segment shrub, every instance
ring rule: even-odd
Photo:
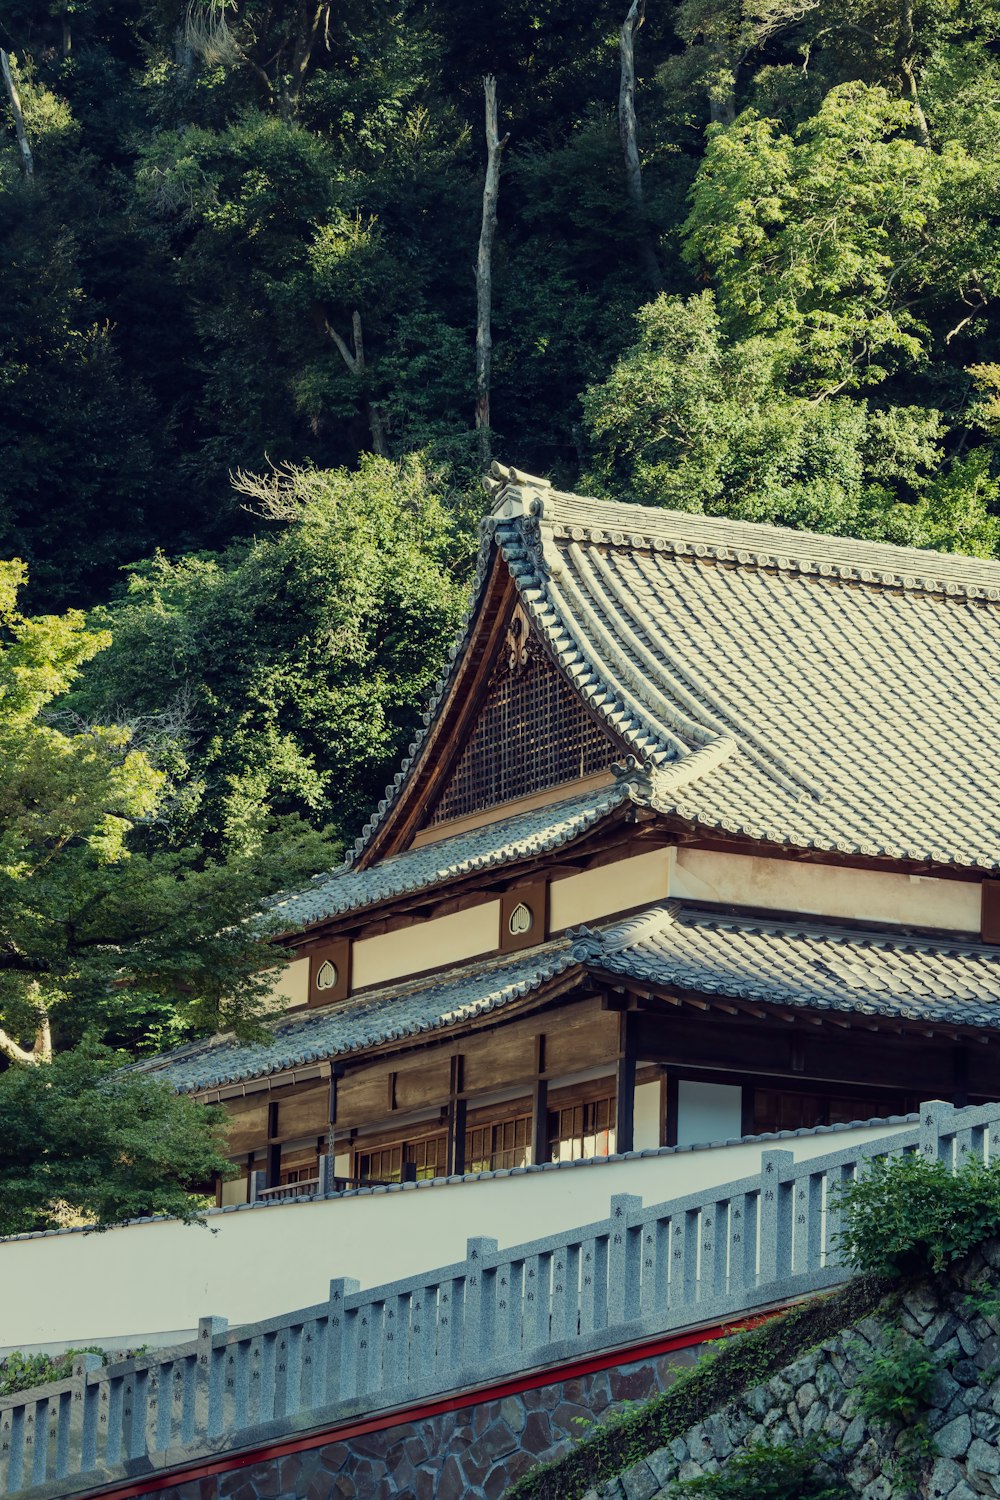
[[[933,1383],[939,1371],[938,1365],[925,1345],[898,1330],[887,1350],[868,1357],[861,1369],[857,1383],[860,1409],[864,1414],[888,1424],[899,1423],[912,1427],[929,1404]]]
[[[0,1397],[8,1396],[46,1383],[65,1379],[71,1374],[74,1359],[82,1354],[93,1353],[101,1354],[106,1361],[107,1357],[101,1349],[93,1347],[70,1349],[61,1354],[53,1356],[42,1353],[25,1353],[21,1351],[12,1351],[0,1361]]]
[[[707,1500],[846,1500],[847,1492],[842,1485],[832,1482],[820,1466],[824,1455],[824,1448],[816,1442],[806,1442],[796,1446],[755,1444],[730,1459],[721,1473],[674,1483],[667,1492],[679,1500],[697,1496]]]
[[[851,1264],[865,1271],[893,1275],[936,1274],[966,1255],[987,1239],[1000,1233],[1000,1165],[985,1166],[979,1158],[971,1158],[953,1173],[946,1164],[906,1155],[876,1162],[871,1172],[841,1189],[841,1204],[846,1213],[846,1226],[838,1236],[839,1247]]]

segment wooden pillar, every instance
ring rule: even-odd
[[[460,1053],[451,1058],[451,1072],[448,1111],[447,1175],[463,1175],[465,1168],[466,1102],[464,1098],[463,1059]]]
[[[676,1146],[678,1142],[679,1104],[679,1080],[675,1071],[668,1071],[666,1078],[666,1091],[664,1146]]]
[[[279,1130],[279,1105],[275,1102],[270,1102],[268,1106],[267,1127],[268,1138],[266,1164],[266,1187],[271,1188],[277,1186],[280,1180],[281,1162],[281,1142],[275,1139]]]
[[[961,1045],[957,1045],[953,1048],[952,1057],[952,1078],[951,1101],[954,1108],[964,1108],[968,1103],[968,1049]]]
[[[619,1020],[619,1050],[616,1073],[616,1153],[627,1152],[633,1150],[634,1130],[634,1103],[636,1064],[636,1017],[634,1012],[623,1012]]]
[[[535,1081],[533,1091],[532,1116],[531,1162],[536,1165],[549,1161],[547,1080],[544,1075],[546,1071],[545,1048],[545,1034],[539,1034],[535,1039]]]
[[[753,1135],[755,1128],[755,1087],[751,1084],[743,1084],[741,1092],[741,1134],[746,1136]]]
[[[330,1067],[328,1102],[328,1125],[326,1143],[326,1153],[328,1160],[326,1177],[330,1185],[329,1190],[333,1191],[335,1149],[336,1145],[336,1132],[338,1108],[338,1084],[345,1071],[343,1066],[335,1064]],[[323,1176],[323,1163],[320,1162],[321,1180]]]

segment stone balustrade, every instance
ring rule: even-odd
[[[0,1495],[58,1496],[301,1430],[410,1402],[672,1330],[733,1317],[836,1284],[847,1276],[837,1251],[838,1189],[891,1153],[910,1152],[955,1163],[971,1153],[987,1160],[1000,1152],[1000,1104],[958,1111],[936,1101],[922,1107],[919,1124],[896,1134],[796,1163],[790,1150],[764,1151],[759,1174],[647,1208],[634,1194],[614,1195],[607,1219],[502,1250],[486,1237],[469,1239],[464,1261],[363,1291],[348,1277],[332,1281],[327,1301],[286,1315],[231,1329],[222,1318],[203,1318],[194,1342],[107,1365],[90,1355],[77,1362],[70,1379],[0,1400]]]

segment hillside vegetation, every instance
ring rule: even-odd
[[[161,720],[190,791],[185,817],[211,838],[240,830],[262,805],[354,832],[410,736],[462,601],[489,448],[561,484],[659,504],[987,555],[996,553],[1000,354],[994,298],[1000,261],[995,205],[1000,174],[1000,7],[984,0],[698,0],[632,7],[639,169],[628,177],[619,127],[621,1],[501,0],[480,13],[448,0],[59,0],[7,0],[0,33],[10,72],[0,173],[0,553],[27,561],[29,607],[99,606],[116,643],[86,674],[76,712]],[[486,159],[482,78],[496,77],[502,154],[492,276],[492,430],[475,433],[476,260]]]
[[[272,892],[332,863],[360,826],[413,735],[467,596],[486,461],[493,453],[565,486],[618,498],[992,556],[1000,550],[1000,347],[995,299],[1000,268],[1000,6],[988,0],[656,0],[493,0],[6,0],[0,11],[0,645],[0,1077],[11,1119],[27,1119],[22,1075],[81,1045],[147,1050],[217,1026],[254,1029],[275,957],[253,915]],[[18,1134],[0,1167],[25,1204],[2,1228],[52,1221],[62,1200],[113,1214],[67,1174],[38,1183],[49,1117],[38,1094],[37,1140]],[[91,1049],[61,1074],[73,1098],[114,1063]],[[185,1155],[169,1099],[147,1106]],[[497,127],[489,158],[484,79],[495,80]],[[123,1158],[99,1116],[88,1122],[115,1162]],[[492,250],[483,196],[497,197]]]

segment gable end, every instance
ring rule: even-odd
[[[551,661],[518,604],[512,612],[506,634],[490,672],[478,714],[424,826],[431,826],[470,815],[607,770],[622,752]]]

